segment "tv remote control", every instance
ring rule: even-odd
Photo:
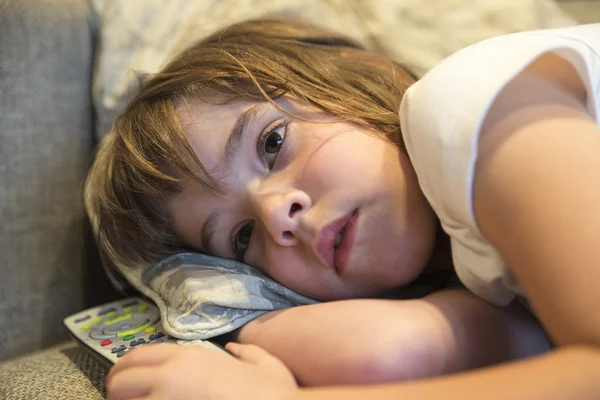
[[[76,341],[92,354],[97,359],[106,366],[110,367],[132,349],[140,346],[166,342],[170,342],[190,346],[199,346],[231,355],[224,348],[208,340],[187,340],[177,339],[165,333],[162,328],[159,309],[152,303],[141,298],[131,297],[94,307],[74,314],[64,319],[64,324]]]

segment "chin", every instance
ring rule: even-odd
[[[378,264],[380,268],[377,281],[379,291],[388,291],[395,288],[400,288],[410,284],[418,278],[424,271],[427,264],[426,261],[422,261],[420,257],[417,259],[412,257],[412,262],[408,263],[406,262],[406,258],[400,258],[394,257],[393,262],[381,262]]]

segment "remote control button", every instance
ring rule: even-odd
[[[147,343],[150,344],[154,344],[163,343],[164,341],[164,339],[160,338],[159,339],[153,340]]]
[[[109,313],[112,312],[116,311],[116,308],[112,307],[101,310],[101,311],[98,312],[98,316],[101,316]]]
[[[107,340],[104,340],[101,342],[101,346],[106,346],[112,344],[112,341],[109,339],[105,339]]]
[[[91,318],[90,315],[86,315],[86,316],[81,317],[77,319],[73,322],[78,323],[79,323],[87,320]]]
[[[130,340],[135,338],[135,335],[133,334],[129,334],[124,336],[121,338],[125,341]]]
[[[131,341],[130,346],[133,347],[138,346],[138,345],[146,343],[145,339],[144,338],[141,338]]]
[[[90,328],[92,326],[89,324],[83,324],[82,326],[81,324],[81,329],[86,330]]]
[[[132,318],[132,314],[126,314],[118,317],[104,322],[105,325],[110,326],[118,322],[119,322],[131,319]]]
[[[111,311],[107,313],[106,312],[106,316],[110,318],[114,317],[116,315],[116,311]]]
[[[124,356],[129,350],[130,352],[130,349],[126,349],[122,351],[118,353],[117,352],[117,357],[120,358]]]
[[[164,336],[164,333],[159,331],[154,333],[149,336],[149,340],[154,340],[160,338]]]
[[[98,340],[111,339],[116,338],[116,332],[114,333],[107,333],[103,332],[108,328],[103,324],[99,324],[94,326],[90,333],[90,338]]]
[[[132,308],[130,307],[126,307],[121,310],[125,313],[130,313],[132,310]]]
[[[100,317],[94,317],[91,321],[92,324],[96,324],[102,321],[102,318]]]
[[[142,305],[139,307],[139,311],[144,311],[148,310],[148,306],[146,305]]]
[[[111,349],[111,353],[117,353],[127,349],[128,348],[124,345],[121,345],[114,347]]]
[[[118,333],[117,336],[118,337],[123,337],[131,334],[135,334],[143,331],[151,325],[147,323],[143,325],[133,329],[123,332]]]
[[[101,325],[96,325],[90,333],[90,337],[100,339],[105,339],[107,338],[95,337],[96,336],[102,335],[103,331],[103,326]]]
[[[103,325],[103,335],[107,336],[102,338],[120,337],[124,336],[128,334],[134,334],[144,330],[146,327],[147,329],[148,317],[145,315],[137,315],[133,314],[131,318],[122,320],[115,322],[110,325]]]
[[[152,327],[148,328],[145,331],[146,334],[151,334],[155,332],[156,332],[156,328]]]

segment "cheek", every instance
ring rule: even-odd
[[[312,280],[308,273],[308,269],[301,258],[294,254],[289,254],[292,252],[285,252],[286,254],[281,254],[282,252],[276,252],[280,254],[275,254],[272,252],[264,252],[266,254],[263,271],[276,281],[285,286],[295,291],[304,292],[301,288],[308,286]]]
[[[381,292],[381,287],[364,287],[363,284],[353,284],[340,280],[333,272],[326,269],[320,265],[310,265],[301,257],[295,253],[280,252],[272,257],[265,258],[265,267],[263,271],[276,281],[286,287],[298,293],[307,297],[322,301],[327,301],[347,299],[359,297],[372,296]],[[359,280],[364,283],[364,278]]]
[[[335,284],[331,277],[323,267],[314,265],[309,265],[305,259],[290,249],[278,251],[266,252],[267,255],[264,259],[264,267],[262,270],[273,279],[284,286],[302,295],[315,299],[324,300]]]
[[[356,131],[344,131],[331,135],[327,135],[321,132],[307,132],[307,135],[314,135],[306,139],[298,148],[297,158],[300,173],[298,177],[299,181],[310,186],[312,190],[322,189],[326,191],[337,184],[348,185],[360,178],[363,183],[377,181],[381,171],[385,169],[383,163],[390,157],[385,157],[386,143],[365,133]]]

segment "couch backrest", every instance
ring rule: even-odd
[[[91,83],[93,60],[93,37],[88,21],[87,1],[82,0],[8,0],[0,3],[0,328],[0,361],[4,360],[66,340],[67,334],[61,322],[65,316],[102,301],[107,292],[98,289],[97,282],[102,283],[103,275],[95,264],[86,269],[84,261],[85,235],[81,194],[82,185],[94,146]]]

